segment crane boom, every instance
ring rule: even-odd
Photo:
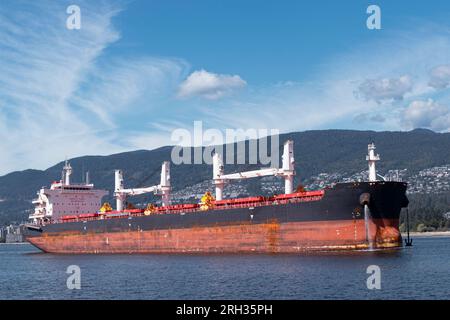
[[[221,175],[219,177],[220,179],[231,180],[235,180],[253,178],[258,177],[269,176],[278,175],[280,170],[276,168],[269,168],[265,169],[255,170],[250,171]]]
[[[222,200],[223,196],[223,190],[225,183],[231,180],[237,180],[268,176],[282,176],[285,181],[285,193],[289,194],[293,192],[293,178],[295,174],[294,164],[293,141],[289,140],[285,142],[283,149],[282,162],[282,168],[269,168],[229,174],[224,174],[224,167],[221,155],[217,153],[213,155],[213,179],[216,191],[216,200]]]
[[[170,182],[170,162],[166,161],[162,163],[161,176],[160,184],[148,187],[138,188],[132,188],[124,189],[123,174],[121,170],[115,170],[115,190],[114,195],[116,199],[116,211],[123,211],[123,205],[128,195],[129,196],[133,196],[140,195],[148,193],[153,193],[162,195],[162,205],[165,206],[169,205],[170,201],[170,191],[171,187]]]
[[[155,186],[148,187],[142,188],[138,188],[122,189],[116,192],[118,192],[133,196],[149,193],[156,192],[160,189],[158,184]]]

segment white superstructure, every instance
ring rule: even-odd
[[[52,183],[50,188],[42,187],[37,194],[38,198],[32,201],[35,206],[35,210],[29,217],[33,223],[40,223],[52,220],[57,220],[63,216],[68,215],[76,215],[90,213],[95,213],[101,208],[101,201],[104,196],[108,194],[109,191],[94,189],[94,185],[89,183],[89,178],[87,173],[85,183],[79,183],[71,184],[70,177],[72,170],[70,164],[66,160],[62,173],[62,180]]]

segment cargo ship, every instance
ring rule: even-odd
[[[291,253],[314,251],[383,249],[402,247],[402,239],[399,230],[399,218],[401,210],[409,205],[406,195],[407,183],[377,178],[375,164],[380,158],[375,153],[375,144],[368,144],[368,181],[337,183],[320,190],[308,191],[301,187],[293,189],[294,163],[293,141],[287,141],[284,145],[281,168],[273,168],[225,174],[221,154],[213,154],[213,178],[215,195],[207,191],[199,203],[171,204],[170,194],[171,190],[170,161],[162,164],[160,184],[143,188],[125,188],[122,171],[116,169],[114,194],[116,205],[115,210],[107,203],[101,204],[101,199],[109,193],[105,190],[97,190],[86,178],[86,183],[73,185],[70,181],[71,167],[67,161],[64,166],[61,180],[52,184],[50,188],[42,188],[35,203],[35,211],[31,214],[25,237],[30,243],[45,252],[70,254],[123,253]],[[263,176],[277,176],[285,180],[284,194],[228,199],[223,199],[223,188],[234,180],[257,178]],[[149,204],[144,208],[135,208],[127,204],[127,197],[154,192],[161,197],[161,205]]]

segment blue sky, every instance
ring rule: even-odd
[[[450,3],[443,1],[153,1],[146,0],[122,1],[27,1],[5,0],[0,2],[0,150],[0,174],[28,168],[44,169],[64,158],[90,154],[105,154],[138,149],[149,149],[172,143],[170,134],[177,128],[192,129],[194,120],[202,120],[205,128],[257,128],[278,129],[282,132],[333,128],[366,130],[409,130],[420,126],[443,132],[450,130]],[[381,7],[381,30],[368,30],[366,9],[371,3]],[[66,29],[67,8],[72,3],[81,8],[81,30]]]

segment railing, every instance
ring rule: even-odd
[[[191,208],[186,208],[180,207],[179,209],[172,206],[168,209],[164,210],[164,207],[159,207],[153,212],[149,214],[145,214],[145,209],[138,209],[126,210],[122,212],[113,211],[105,214],[95,214],[95,216],[89,217],[77,217],[57,220],[50,223],[61,223],[98,220],[123,218],[130,217],[139,217],[152,215],[171,214],[177,214],[186,213],[184,214],[194,213],[217,210],[227,210],[241,208],[250,208],[297,203],[319,201],[323,198],[325,192],[319,193],[312,193],[311,191],[310,195],[282,199],[275,199],[271,198],[268,200],[254,202],[221,204],[214,206],[206,210],[202,210],[199,206]]]

